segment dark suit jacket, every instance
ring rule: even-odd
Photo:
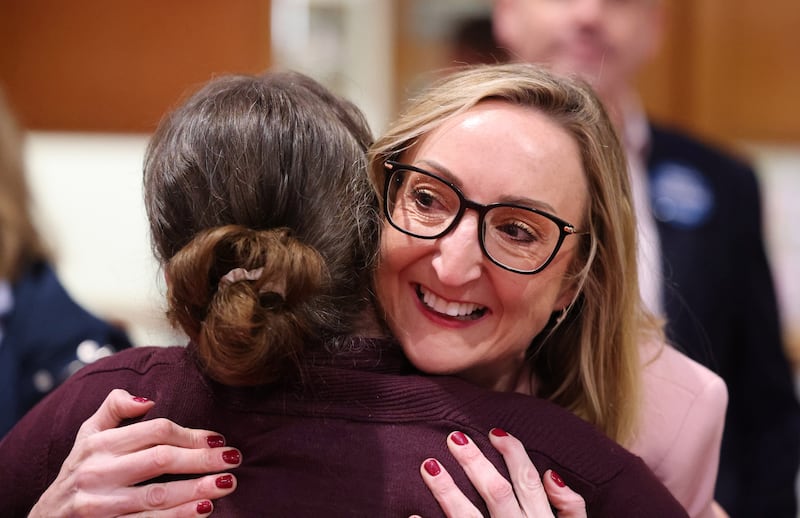
[[[0,438],[4,435],[21,417],[51,390],[84,364],[90,362],[92,355],[106,345],[111,352],[132,346],[123,331],[91,314],[74,302],[60,283],[51,267],[42,262],[30,267],[12,286],[13,306],[10,313],[2,317],[3,337],[0,343]],[[83,342],[82,353],[79,358],[78,348]]]
[[[668,323],[668,337],[691,357],[717,372],[727,383],[730,397],[723,442],[716,498],[734,518],[762,516],[796,518],[795,480],[800,456],[800,413],[789,366],[782,343],[776,296],[763,242],[760,197],[756,176],[748,165],[680,133],[653,126],[648,167],[651,200],[661,242],[665,281],[664,300]]]

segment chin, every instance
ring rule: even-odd
[[[415,367],[426,374],[445,375],[454,374],[458,367],[442,358],[435,357],[428,348],[409,348],[403,347],[404,352],[408,359]]]

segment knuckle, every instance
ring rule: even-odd
[[[200,454],[200,461],[203,467],[211,470],[221,468],[223,464],[223,461],[220,452],[213,449],[203,449],[199,450]]]
[[[515,496],[513,487],[510,482],[501,477],[494,478],[486,485],[487,496],[489,499],[496,502],[505,501],[511,498],[516,498]]]
[[[98,503],[84,492],[78,492],[73,496],[69,516],[79,518],[98,516],[100,509]]]
[[[527,492],[544,492],[544,487],[537,471],[531,468],[528,468],[521,471],[518,481],[518,485],[520,486],[520,490]]]
[[[511,455],[522,456],[528,456],[527,452],[521,441],[512,435],[508,435],[494,442],[496,449],[501,452],[505,456]]]
[[[154,446],[150,451],[150,462],[155,469],[160,472],[165,468],[169,467],[175,459],[175,456],[171,448],[163,445]]]
[[[123,401],[127,398],[128,394],[126,391],[117,388],[112,390],[106,397],[100,407],[110,411],[115,414],[118,414],[123,407]]]
[[[101,431],[87,436],[75,443],[73,451],[79,451],[89,456],[96,453],[105,451],[107,448],[105,437]]]
[[[522,455],[526,455],[527,457],[527,452],[522,442],[518,438],[511,436],[507,436],[507,447],[512,451],[514,451]]]
[[[172,437],[176,430],[177,426],[170,420],[163,418],[158,418],[150,421],[151,428],[150,433],[153,437],[153,441],[157,443],[163,443]]]
[[[167,487],[163,484],[152,484],[146,488],[144,502],[146,507],[151,508],[160,508],[167,502],[168,494]]]
[[[453,483],[447,482],[440,480],[434,479],[429,487],[430,491],[433,493],[437,500],[446,499],[449,495],[454,494],[458,491],[457,487]]]
[[[191,499],[196,500],[208,498],[213,494],[213,490],[215,486],[214,481],[216,479],[216,475],[200,478],[193,482],[191,495]]]
[[[482,460],[484,456],[480,449],[473,444],[471,444],[466,447],[459,449],[459,457],[460,461],[467,463],[473,463]]]
[[[116,388],[111,390],[109,394],[106,398],[106,401],[127,397],[129,394],[128,392],[124,390],[119,388]]]
[[[81,498],[79,501],[83,502],[82,498],[86,498],[84,491],[92,488],[96,485],[98,481],[103,479],[103,474],[94,466],[90,464],[84,463],[74,467],[71,478],[73,482],[72,486],[77,498]]]

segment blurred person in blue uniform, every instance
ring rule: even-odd
[[[729,400],[715,498],[732,517],[797,517],[795,482],[800,460],[800,411],[783,342],[774,287],[763,238],[760,192],[753,168],[741,159],[678,130],[662,127],[648,120],[633,84],[636,73],[657,52],[662,29],[663,7],[659,0],[571,0],[558,2],[543,0],[495,0],[493,8],[494,33],[498,43],[508,49],[515,59],[546,64],[558,72],[579,75],[596,87],[611,113],[627,151],[640,229],[640,279],[643,297],[650,308],[666,318],[668,338],[687,355],[717,372],[728,384]]]
[[[23,159],[20,133],[4,93],[0,89],[0,439],[32,407],[56,386],[84,365],[121,349],[131,347],[131,343],[123,330],[93,315],[74,301],[60,283],[51,264],[45,247],[31,219]]]

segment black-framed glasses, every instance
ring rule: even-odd
[[[416,167],[389,160],[384,165],[387,171],[384,193],[384,210],[389,223],[399,231],[411,236],[424,239],[435,239],[444,236],[457,226],[467,208],[478,212],[478,236],[481,249],[487,258],[495,264],[507,270],[522,274],[534,274],[540,272],[553,260],[567,235],[588,233],[576,231],[573,225],[547,212],[517,204],[495,203],[484,205],[467,199],[456,185],[432,173]]]

